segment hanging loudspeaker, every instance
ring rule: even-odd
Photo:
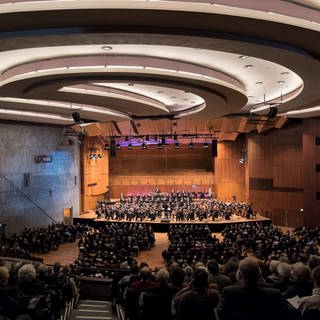
[[[116,145],[116,141],[114,140],[110,140],[110,156],[112,157],[116,157],[116,148],[117,150]]]
[[[212,140],[212,155],[213,157],[217,157],[217,140]]]
[[[72,115],[73,118],[75,123],[81,123],[81,120],[79,112],[73,112]]]

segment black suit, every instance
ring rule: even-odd
[[[250,287],[238,285],[232,285],[224,288],[218,309],[218,315],[221,320],[277,320],[275,319],[292,320],[299,319],[300,313],[296,310],[292,308],[282,296],[280,290],[266,287]]]

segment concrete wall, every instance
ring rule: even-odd
[[[48,225],[54,221],[63,221],[63,209],[67,207],[73,207],[73,216],[79,216],[80,192],[80,158],[79,145],[76,141],[71,146],[68,141],[70,138],[63,136],[63,128],[53,127],[21,125],[0,124],[0,223],[6,224],[7,234],[20,231],[25,227],[34,227]],[[34,158],[39,155],[52,156],[52,163],[37,163]]]

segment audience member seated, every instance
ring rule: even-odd
[[[312,281],[310,275],[310,269],[305,265],[301,262],[299,262],[292,265],[291,275],[292,283],[283,294],[285,298],[291,298],[296,296],[301,297],[308,296],[312,294]]]
[[[320,266],[318,266],[313,269],[312,273],[312,277],[314,285],[313,292],[312,290],[312,295],[303,297],[300,301],[299,308],[300,311],[304,317],[304,319],[306,318],[311,319],[311,315],[310,317],[311,312],[308,310],[314,310],[318,311],[313,314],[317,314],[317,318],[313,318],[316,319],[320,319]],[[309,317],[308,318],[308,313],[309,313]]]
[[[125,310],[126,318],[132,320],[136,320],[141,319],[141,316],[139,302],[140,294],[145,291],[152,288],[156,287],[156,283],[153,280],[152,273],[148,266],[143,266],[140,271],[140,279],[130,284],[124,294],[125,300]]]
[[[29,263],[22,266],[21,267],[18,272],[19,288],[23,295],[28,296],[39,296],[44,294],[47,293],[47,288],[46,284],[37,279],[37,273],[35,268],[34,265]]]
[[[218,286],[220,292],[225,287],[232,284],[232,280],[227,276],[221,273],[220,272],[218,263],[214,260],[209,260],[207,265],[209,273],[209,279],[208,277],[209,284],[212,283]]]
[[[214,310],[218,303],[219,299],[219,295],[217,290],[213,289],[209,289],[208,272],[204,267],[200,267],[195,270],[193,280],[187,290],[183,290],[177,293],[174,297],[172,303],[172,312],[176,319],[181,320],[192,320],[196,319],[207,320],[211,320],[215,319],[215,315]]]
[[[238,277],[240,284],[225,287],[217,310],[220,319],[237,320],[250,320],[291,319],[299,319],[299,312],[290,307],[287,301],[282,296],[280,290],[272,288],[259,286],[259,281],[261,277],[261,272],[257,262],[250,258],[246,258],[239,262]]]
[[[141,308],[142,318],[144,320],[161,320],[165,319],[169,320],[172,318],[171,309],[171,304],[173,296],[177,293],[178,289],[170,285],[169,284],[169,272],[165,269],[160,269],[156,274],[156,285],[154,288],[150,288],[144,292],[142,292],[139,299],[139,303]]]
[[[15,297],[11,289],[7,287],[8,282],[9,278],[9,272],[6,266],[0,266],[0,316],[9,318],[10,319],[16,319],[17,317],[27,313],[27,309],[24,305],[20,303],[17,296]]]

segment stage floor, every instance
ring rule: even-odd
[[[187,224],[207,224],[210,228],[212,232],[221,232],[227,225],[234,224],[244,223],[249,222],[260,222],[268,224],[272,223],[271,219],[258,215],[254,218],[247,219],[241,216],[233,215],[229,221],[221,217],[218,218],[214,221],[210,220],[206,220],[198,221],[200,220],[188,221],[176,221],[175,219],[161,220],[159,218],[154,221],[151,221],[147,219],[143,221],[135,220],[130,221],[126,220],[108,220],[104,218],[98,218],[93,210],[88,212],[83,212],[80,216],[73,219],[75,223],[86,223],[93,226],[107,224],[116,222],[125,223],[146,223],[151,224],[155,232],[166,232],[170,224],[178,224],[182,225]]]

